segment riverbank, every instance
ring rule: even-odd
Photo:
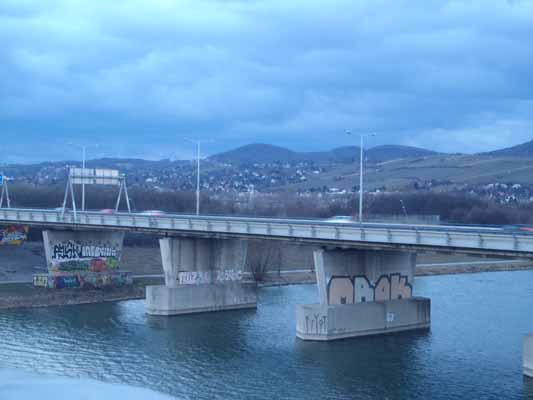
[[[163,284],[163,275],[137,276],[133,285],[113,288],[88,290],[72,289],[50,289],[34,287],[30,282],[0,283],[0,309],[30,308],[111,302],[140,299],[145,299],[145,289],[147,285],[154,285]],[[415,275],[421,277],[425,276],[467,274],[487,272],[533,270],[533,263],[517,262],[497,264],[489,262],[485,264],[475,262],[468,264],[436,264],[417,267]],[[315,284],[316,280],[314,270],[277,271],[270,271],[266,273],[262,281],[258,283],[259,287],[265,287],[308,284]]]
[[[102,289],[82,290],[84,289],[51,289],[36,287],[31,283],[8,283],[0,285],[0,309],[33,308],[55,306],[74,305],[132,300],[145,298],[145,287],[148,285],[161,284],[163,279],[155,278],[145,278],[141,279],[136,279],[133,285]]]
[[[122,265],[134,275],[134,285],[100,290],[90,290],[68,289],[53,290],[42,288],[33,288],[32,283],[32,274],[46,271],[43,246],[41,242],[30,242],[18,247],[3,247],[0,253],[0,309],[56,306],[118,301],[145,298],[145,286],[163,284],[163,279],[160,252],[158,246],[124,246]],[[500,271],[516,271],[533,269],[533,262],[526,260],[497,259],[441,254],[421,254],[418,258],[416,276],[448,275]],[[267,272],[260,279],[259,286],[278,286],[300,284],[316,284],[315,271],[309,267],[313,264],[311,251],[303,252],[301,248],[285,248],[281,262],[284,267],[277,269],[271,266]]]

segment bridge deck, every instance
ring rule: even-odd
[[[22,224],[59,229],[88,229],[137,231],[169,236],[176,235],[192,235],[226,237],[245,237],[297,241],[319,244],[351,247],[390,248],[402,248],[416,250],[449,251],[473,254],[504,255],[533,258],[533,234],[505,230],[497,227],[425,225],[370,223],[357,224],[335,223],[322,220],[210,216],[203,216],[176,214],[150,215],[139,213],[125,213],[107,214],[91,211],[73,213],[69,211],[62,216],[60,211],[43,209],[0,209],[0,224]]]

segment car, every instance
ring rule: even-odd
[[[338,223],[345,223],[345,224],[349,223],[353,223],[357,222],[354,217],[350,216],[334,216],[325,220],[327,221],[325,222]]]
[[[147,210],[140,212],[141,215],[156,216],[161,216],[167,214],[163,211],[159,210]]]
[[[100,210],[101,215],[102,214],[105,214],[110,215],[115,213],[115,210],[113,209],[104,209]]]
[[[503,230],[509,232],[525,233],[529,234],[533,234],[533,226],[531,225],[525,225],[517,224],[515,225],[506,225],[502,227]]]

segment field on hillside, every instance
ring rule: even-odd
[[[401,189],[415,184],[426,185],[433,180],[433,185],[446,189],[467,185],[475,185],[495,183],[506,183],[533,184],[533,159],[514,157],[501,157],[474,155],[437,155],[427,157],[392,160],[377,164],[367,164],[365,172],[365,183],[368,189],[376,189],[384,187],[388,190]],[[307,181],[293,185],[277,188],[280,189],[300,189],[319,188],[324,186],[342,189],[348,189],[359,184],[359,169],[357,164],[344,164],[342,165],[332,165],[324,172],[318,175],[309,176]]]

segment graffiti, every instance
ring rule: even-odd
[[[394,274],[390,276],[391,289],[390,290],[390,299],[401,299],[408,298],[412,297],[412,287],[408,282],[408,278],[399,274]]]
[[[114,273],[98,273],[80,274],[79,277],[80,283],[80,287],[85,289],[106,287],[109,286],[122,286],[129,285],[133,283],[133,279],[130,272],[116,272]]]
[[[183,284],[205,284],[212,283],[212,275],[211,271],[190,271],[188,272],[182,272],[178,273],[178,283]]]
[[[179,284],[208,284],[218,282],[241,281],[243,277],[242,271],[230,270],[218,270],[216,271],[195,271],[179,272],[177,280]]]
[[[61,275],[62,272],[89,271],[92,272],[104,272],[118,269],[119,265],[120,251],[110,246],[92,245],[93,244],[85,245],[77,241],[69,240],[51,245],[51,262],[49,266],[49,272],[56,275]]]
[[[29,230],[29,226],[19,225],[12,225],[14,226],[9,226],[1,231],[0,232],[0,245],[19,245],[26,241]]]
[[[37,287],[48,287],[49,283],[49,278],[47,274],[35,274],[33,277],[33,285]]]
[[[319,314],[314,313],[311,315],[306,315],[305,318],[306,330],[306,334],[327,334],[327,316]]]
[[[362,276],[358,276],[354,278],[354,302],[357,303],[366,302],[370,302],[374,301],[374,288],[369,280],[365,276],[361,277]]]
[[[390,280],[389,276],[383,275],[378,280],[375,286],[374,293],[375,301],[385,301],[390,300]]]
[[[330,295],[329,300],[329,304],[354,304],[354,287],[351,279],[342,277],[332,277],[329,283],[329,291]]]
[[[47,243],[46,252],[48,271],[48,288],[83,288],[87,289],[132,284],[131,274],[119,270],[120,259],[122,250],[123,233],[62,232],[46,231],[43,234]],[[44,286],[45,278],[36,279],[34,284]]]
[[[80,287],[80,282],[78,276],[56,276],[52,278],[52,283],[54,288],[75,288]]]
[[[119,258],[119,251],[111,247],[88,245],[83,245],[79,242],[70,240],[60,243],[54,244],[52,248],[52,259],[59,260],[72,260],[92,258],[109,258],[107,257]]]
[[[51,276],[42,274],[34,276],[34,286],[40,286],[58,289],[69,288],[96,289],[113,286],[113,287],[120,286],[131,285],[133,281],[131,273],[127,272],[97,273],[92,273],[81,273],[69,275],[61,275]]]
[[[404,299],[412,297],[412,287],[408,281],[408,277],[400,274],[393,274],[380,276],[374,286],[366,276],[357,276],[353,277],[347,276],[332,276],[328,283],[328,304],[350,304],[366,302]]]

